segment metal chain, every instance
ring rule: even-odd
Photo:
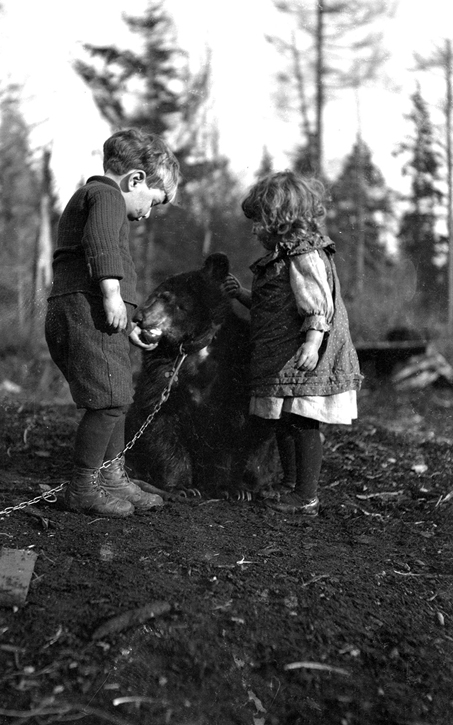
[[[122,452],[112,459],[105,461],[100,468],[101,470],[122,459],[126,452],[132,448],[136,442],[143,434],[145,430],[152,421],[166,401],[168,400],[173,384],[177,381],[179,370],[188,354],[183,351],[183,347],[181,344],[179,353],[171,371],[165,374],[170,378],[168,384],[162,393],[159,401],[153,410],[148,416],[140,428],[130,441],[126,445]]]
[[[105,461],[100,468],[101,470],[122,459],[126,452],[130,450],[141,436],[168,399],[173,385],[177,380],[180,369],[187,355],[183,350],[182,344],[178,355],[171,371],[165,374],[170,378],[167,385],[161,394],[160,398],[153,410],[148,416],[140,428],[130,441],[126,445],[124,449],[115,458]],[[63,483],[58,486],[49,490],[42,494],[28,501],[18,504],[14,506],[10,506],[0,511],[0,515],[8,515],[17,510],[21,510],[42,500],[53,503],[57,500],[55,494],[65,488],[68,483]]]
[[[47,491],[31,500],[18,504],[14,506],[10,506],[1,511],[0,510],[0,515],[8,515],[14,511],[18,510],[23,509],[38,502],[43,499],[51,503],[55,503],[56,499],[55,493],[62,490],[66,486],[66,482],[56,487]]]

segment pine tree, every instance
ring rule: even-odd
[[[235,221],[241,217],[239,190],[228,165],[228,160],[220,154],[217,123],[212,104],[211,58],[209,49],[200,73],[194,74],[190,72],[183,53],[176,47],[173,38],[173,26],[162,10],[161,3],[152,2],[142,18],[125,18],[129,28],[140,34],[143,40],[143,49],[139,53],[112,47],[88,47],[92,60],[91,64],[79,62],[76,69],[91,87],[100,109],[113,126],[139,126],[151,132],[161,134],[168,140],[180,162],[181,176],[177,204],[157,209],[144,224],[132,228],[131,246],[138,272],[138,293],[142,298],[155,283],[170,274],[201,265],[205,256],[216,249],[235,255],[235,235],[231,233]]]
[[[373,162],[370,148],[359,138],[354,145],[352,150],[345,160],[340,175],[331,187],[331,201],[329,205],[328,228],[330,236],[337,243],[339,271],[346,297],[352,299],[360,293],[366,281],[383,275],[389,256],[385,241],[386,222],[391,212],[390,192],[386,186],[383,175]]]
[[[177,57],[178,52],[174,45],[172,34],[172,24],[156,3],[151,3],[142,18],[126,16],[125,21],[130,30],[142,38],[142,49],[137,52],[112,46],[95,46],[87,44],[85,48],[90,58],[90,61],[76,60],[75,69],[92,90],[96,102],[101,112],[113,127],[138,126],[152,133],[162,134],[170,127],[173,118],[180,110],[180,96],[174,89],[174,83],[179,77]]]
[[[291,18],[291,30],[289,40],[275,37],[268,38],[286,59],[288,69],[278,73],[280,104],[286,115],[291,105],[295,106],[299,114],[303,153],[303,168],[315,171],[318,176],[323,176],[323,143],[324,111],[327,99],[333,97],[340,89],[353,88],[357,91],[374,77],[387,56],[382,46],[382,33],[370,31],[372,24],[382,16],[391,14],[393,5],[385,0],[369,0],[365,3],[361,0],[318,0],[312,4],[302,3],[298,0],[274,0],[276,7]]]
[[[151,133],[156,133],[170,140],[181,166],[181,181],[178,197],[186,209],[165,207],[141,225],[131,227],[130,243],[138,272],[138,294],[144,296],[163,273],[168,274],[186,267],[186,255],[191,256],[194,263],[198,262],[203,241],[196,241],[203,232],[193,215],[186,191],[187,184],[198,177],[205,178],[209,164],[193,147],[205,125],[199,120],[210,82],[208,65],[195,77],[191,76],[184,62],[184,55],[175,45],[173,24],[164,12],[159,2],[151,2],[142,17],[124,17],[128,28],[141,37],[142,43],[138,51],[110,46],[85,46],[90,58],[89,62],[78,60],[75,68],[91,89],[100,111],[115,129],[125,127],[139,127]],[[186,243],[181,244],[181,229],[185,230]],[[173,243],[175,233],[179,238]],[[166,253],[171,248],[173,255]]]
[[[446,238],[437,231],[437,223],[439,219],[443,195],[438,186],[441,157],[436,148],[436,143],[427,105],[423,98],[419,86],[411,97],[413,108],[408,117],[414,127],[414,136],[399,146],[398,153],[406,152],[410,156],[403,168],[403,174],[411,177],[410,193],[407,199],[409,209],[403,214],[398,235],[402,254],[412,262],[417,273],[417,295],[415,301],[425,308],[441,311],[445,310],[447,298],[446,281],[445,250]]]
[[[256,178],[259,179],[273,172],[273,159],[266,145],[263,149],[260,165],[255,175]]]

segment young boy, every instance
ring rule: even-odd
[[[156,345],[144,345],[139,336],[140,330],[131,320],[136,303],[136,274],[129,247],[129,222],[148,218],[153,206],[174,201],[179,179],[179,163],[160,137],[134,129],[116,132],[104,143],[104,176],[92,176],[70,199],[59,221],[57,244],[53,260],[54,279],[48,302],[45,330],[47,344],[52,358],[68,382],[76,407],[86,409],[76,432],[72,475],[65,493],[65,503],[70,510],[103,516],[122,517],[163,504],[161,496],[146,493],[127,476],[121,454],[125,447],[124,432],[125,415],[133,394],[129,341],[143,349],[153,349]],[[101,469],[102,463],[118,457],[117,461]]]

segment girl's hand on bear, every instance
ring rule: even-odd
[[[139,326],[136,323],[135,325],[129,334],[129,339],[132,344],[145,350],[149,351],[154,350],[157,346],[159,342],[147,344],[142,341],[140,337],[140,333],[141,331]]]
[[[251,292],[240,285],[239,281],[233,274],[228,274],[228,275],[222,285],[221,288],[229,297],[237,299],[241,304],[248,308],[252,307],[251,306]]]
[[[229,297],[236,298],[240,295],[241,286],[239,280],[233,275],[229,273],[222,285],[222,289]]]

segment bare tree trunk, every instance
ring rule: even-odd
[[[150,225],[143,225],[140,229],[141,238],[140,239],[140,243],[143,247],[144,257],[144,267],[143,265],[144,274],[143,279],[145,287],[143,291],[144,298],[146,298],[150,292],[151,288],[156,284],[156,280],[153,277],[155,256],[156,252],[155,236],[156,236],[154,223]]]
[[[356,271],[355,290],[358,297],[362,294],[364,282],[365,266],[365,214],[364,207],[365,203],[364,194],[364,160],[362,144],[362,140],[359,132],[357,140],[357,144],[358,152],[356,161],[357,183],[357,200],[356,198],[357,210],[356,247]]]
[[[452,49],[450,40],[446,40],[445,55],[446,91],[446,142],[447,164],[447,230],[449,254],[448,275],[448,328],[451,335],[453,332],[453,212],[452,207],[453,199],[452,158],[452,141],[451,137],[452,127]]]
[[[51,209],[50,176],[49,164],[50,160],[50,152],[46,149],[43,154],[41,177],[41,186],[38,228],[36,234],[32,274],[34,278],[30,297],[28,301],[31,308],[28,316],[30,329],[29,338],[37,344],[42,337],[42,330],[45,312],[47,292],[50,287],[52,279],[52,254],[53,250],[50,213]]]
[[[18,322],[19,332],[23,334],[24,330],[26,316],[25,313],[25,299],[24,288],[25,284],[24,277],[24,268],[22,263],[20,262],[17,267],[17,293],[18,315]]]
[[[294,74],[296,81],[298,99],[301,118],[301,128],[304,135],[305,135],[307,144],[310,144],[313,137],[312,129],[308,115],[308,107],[305,90],[305,81],[302,69],[302,62],[300,52],[297,46],[295,34],[293,32],[292,36],[291,47],[291,51],[293,58],[293,62]]]
[[[357,132],[356,147],[357,145],[356,166],[357,196],[355,201],[357,206],[356,221],[356,262],[354,291],[356,296],[359,298],[363,291],[365,271],[365,202],[364,153],[361,128],[362,130],[359,87],[355,86],[355,94],[357,118]]]
[[[212,231],[210,227],[210,221],[208,217],[205,222],[204,229],[204,235],[202,247],[202,254],[204,258],[210,253],[212,240]]]
[[[324,97],[324,4],[323,0],[318,0],[317,5],[316,56],[316,169],[319,176],[323,175],[323,119]]]

